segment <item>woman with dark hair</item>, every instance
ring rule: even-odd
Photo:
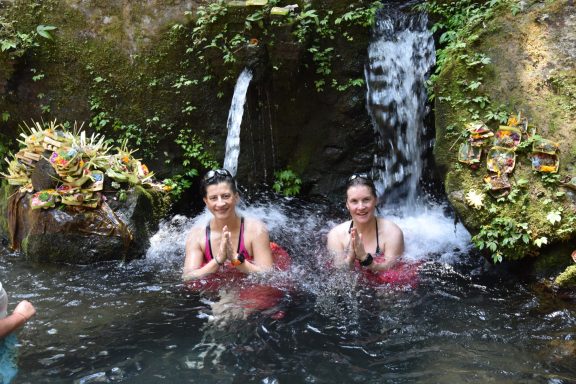
[[[201,188],[205,205],[213,216],[206,226],[196,226],[191,229],[186,241],[186,253],[182,278],[186,281],[195,280],[217,272],[234,272],[238,271],[244,274],[267,271],[273,266],[273,260],[268,231],[263,222],[253,218],[245,218],[239,215],[236,209],[239,198],[235,178],[225,169],[210,170],[203,178]]]
[[[365,173],[354,173],[348,180],[346,188],[346,206],[351,216],[351,220],[338,225],[328,233],[327,246],[334,258],[334,265],[339,268],[353,269],[356,264],[372,272],[386,271],[394,267],[401,257],[404,251],[404,240],[402,230],[393,222],[376,215],[376,209],[378,201],[374,181]]]

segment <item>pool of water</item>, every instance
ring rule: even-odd
[[[145,259],[129,263],[109,263],[87,266],[61,265],[31,265],[8,251],[1,254],[0,277],[9,296],[10,310],[19,300],[28,299],[36,306],[38,313],[19,333],[19,372],[14,383],[91,383],[114,382],[137,383],[336,383],[412,383],[467,382],[478,383],[576,383],[576,306],[513,276],[495,273],[467,248],[469,236],[435,209],[418,217],[398,218],[407,240],[407,259],[420,263],[418,283],[414,288],[371,287],[362,284],[354,272],[333,272],[327,265],[322,250],[322,240],[335,218],[315,206],[307,207],[308,216],[304,219],[299,206],[292,211],[265,206],[252,207],[249,213],[264,218],[271,229],[272,238],[284,244],[294,258],[291,272],[261,278],[258,282],[276,287],[283,295],[274,307],[260,311],[245,311],[236,291],[206,293],[190,290],[180,282],[184,234],[194,220],[181,216],[164,223]]]

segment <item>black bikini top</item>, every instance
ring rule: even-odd
[[[378,224],[377,217],[375,221],[376,231],[376,237],[377,245],[376,249],[375,254],[378,255],[380,254],[379,239]],[[350,232],[353,227],[353,225],[354,223],[352,219],[351,222],[348,232],[350,233]]]

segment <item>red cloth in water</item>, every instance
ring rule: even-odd
[[[383,271],[374,272],[366,268],[361,269],[364,277],[370,284],[377,285],[385,284],[397,287],[417,288],[419,280],[419,276],[418,272],[421,262],[413,263],[399,262],[390,269]],[[377,258],[375,258],[375,262],[378,262]]]
[[[242,282],[246,275],[227,263],[219,271],[199,279],[191,280],[185,283],[187,287],[192,290],[214,292],[225,286],[236,286]],[[282,271],[290,269],[291,259],[287,251],[274,242],[270,242],[270,246],[274,263],[274,267]]]
[[[276,306],[284,296],[284,292],[277,288],[276,287],[260,285],[250,285],[241,290],[239,294],[239,303],[243,308],[260,311]]]

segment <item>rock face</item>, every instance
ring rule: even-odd
[[[60,0],[38,6],[34,16],[27,13],[24,6],[17,3],[5,13],[18,22],[18,27],[27,33],[40,23],[57,26],[51,41],[39,39],[39,46],[27,50],[26,55],[13,58],[0,56],[0,111],[7,111],[10,117],[4,131],[16,136],[18,123],[40,115],[65,121],[92,121],[92,127],[112,138],[120,132],[130,131],[130,139],[138,142],[139,155],[162,178],[185,172],[181,165],[191,144],[175,144],[179,132],[188,132],[182,137],[205,145],[201,149],[220,164],[224,157],[227,115],[236,78],[246,65],[254,69],[254,78],[248,92],[247,110],[242,128],[238,181],[247,186],[272,182],[275,171],[292,168],[304,182],[301,192],[340,197],[347,176],[356,171],[366,171],[371,167],[375,136],[365,105],[365,88],[362,83],[371,27],[341,24],[342,31],[331,32],[326,29],[321,33],[334,33],[319,40],[317,30],[324,28],[314,23],[330,10],[342,15],[351,9],[348,1],[314,1],[307,5],[319,16],[308,16],[300,22],[288,17],[266,17],[246,28],[246,18],[259,19],[261,7],[233,7],[213,25],[209,25],[208,41],[202,42],[200,51],[190,52],[197,15],[199,1],[89,2]],[[240,39],[247,43],[233,47],[234,61],[231,65],[223,58],[224,45]],[[341,91],[331,84],[334,79],[341,85],[351,80],[359,80],[360,84]],[[220,31],[226,31],[226,40],[210,46],[210,40]],[[324,91],[316,90],[320,80],[325,82]],[[31,68],[44,76],[35,80]],[[320,67],[329,74],[322,77],[318,72]],[[217,2],[208,2],[213,9],[218,8]],[[335,29],[334,14],[329,27]],[[330,65],[322,58],[332,56]],[[314,57],[310,50],[320,51]]]
[[[509,8],[499,8],[495,18],[478,26],[470,35],[477,37],[461,52],[468,55],[481,54],[490,58],[492,62],[480,70],[462,60],[454,60],[444,68],[437,83],[436,102],[436,134],[435,159],[444,177],[447,196],[465,225],[490,251],[493,257],[500,255],[509,260],[539,255],[533,266],[556,265],[557,270],[572,262],[569,256],[575,246],[576,196],[573,189],[567,185],[576,172],[574,125],[576,118],[576,27],[576,8],[571,2],[557,1],[549,3],[532,3],[514,15]],[[516,165],[509,177],[512,192],[500,199],[485,195],[484,205],[474,208],[466,199],[470,191],[483,192],[486,186],[484,179],[488,172],[485,151],[478,164],[472,167],[458,163],[457,156],[465,124],[474,119],[485,120],[494,132],[503,122],[490,118],[490,114],[499,111],[509,115],[522,112],[529,120],[528,135],[523,135],[523,143],[515,150]],[[560,144],[558,154],[560,167],[558,173],[538,172],[534,170],[532,141],[540,137]],[[478,96],[485,96],[491,101],[483,109],[477,106],[478,116],[473,118],[460,101],[471,101]],[[478,79],[480,86],[473,94],[467,86]],[[556,261],[546,260],[549,255]]]
[[[112,195],[96,209],[70,207],[62,207],[58,209],[32,209],[30,202],[31,193],[21,192],[4,182],[3,187],[3,196],[9,196],[0,207],[0,214],[7,219],[2,229],[12,249],[21,251],[27,259],[36,262],[58,262],[84,264],[110,260],[128,260],[143,256],[149,245],[149,239],[156,230],[160,219],[166,212],[167,205],[162,192],[143,188],[138,186],[128,192],[125,201],[116,201]]]

